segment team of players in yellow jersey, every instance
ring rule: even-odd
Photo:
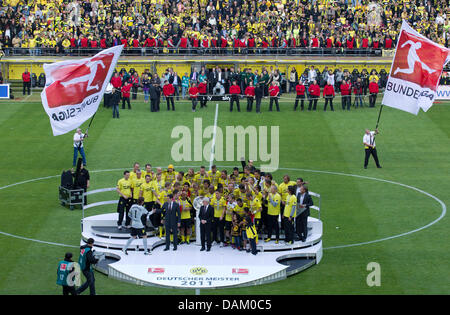
[[[211,205],[214,209],[214,218],[212,224],[212,240],[223,246],[229,245],[240,250],[247,248],[247,233],[245,233],[246,220],[251,219],[256,227],[257,234],[263,231],[268,234],[266,242],[271,240],[272,229],[276,232],[275,242],[279,243],[278,219],[280,215],[282,220],[291,218],[295,219],[295,209],[297,200],[295,191],[306,183],[300,178],[293,182],[288,175],[284,175],[282,183],[276,183],[270,173],[263,173],[254,167],[251,161],[249,165],[243,163],[243,172],[240,172],[238,167],[234,167],[231,175],[225,170],[219,171],[214,164],[208,172],[203,165],[197,172],[192,168],[185,172],[175,170],[173,165],[169,165],[166,171],[158,167],[154,172],[151,165],[147,163],[141,172],[140,163],[134,163],[132,172],[124,171],[124,177],[117,182],[117,191],[121,198],[118,207],[118,212],[126,210],[127,214],[132,204],[140,197],[144,197],[145,207],[148,211],[160,208],[167,200],[168,194],[173,194],[176,202],[180,203],[181,215],[181,224],[180,231],[181,243],[189,244],[195,221],[196,213],[193,205],[195,198],[199,196],[208,197]],[[161,221],[161,215],[156,211],[151,217],[152,225],[159,229],[159,237],[163,237],[164,231]],[[122,210],[120,204],[123,200]]]

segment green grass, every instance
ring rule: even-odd
[[[356,177],[308,171],[315,170],[359,175],[398,182],[419,188],[450,204],[449,184],[450,154],[450,107],[438,103],[428,112],[416,116],[387,107],[383,109],[377,142],[382,169],[376,169],[372,159],[367,170],[362,167],[364,155],[362,137],[365,128],[374,128],[380,107],[342,111],[338,100],[334,112],[323,112],[321,102],[317,112],[292,112],[293,100],[282,100],[280,113],[267,111],[268,103],[266,99],[262,105],[263,114],[228,112],[228,103],[219,103],[218,126],[225,130],[225,126],[279,126],[280,170],[274,173],[278,182],[285,173],[294,178],[301,176],[310,182],[310,190],[323,194],[322,209],[324,254],[321,263],[283,281],[265,285],[234,289],[201,290],[205,294],[449,294],[450,266],[450,248],[448,240],[449,220],[447,216],[427,229],[402,237],[366,245],[341,248],[339,246],[371,241],[407,232],[422,227],[439,217],[442,211],[440,204],[428,196],[402,186]],[[214,124],[215,104],[209,103],[208,108],[192,113],[189,102],[176,102],[177,112],[167,112],[163,101],[160,113],[151,113],[141,99],[132,103],[133,110],[120,110],[120,119],[112,119],[111,110],[100,107],[90,130],[90,136],[85,145],[93,189],[113,187],[122,174],[122,169],[130,169],[134,161],[165,167],[171,163],[171,148],[176,140],[171,138],[172,129],[181,124],[193,129],[194,117],[203,117],[203,127]],[[58,175],[72,164],[72,132],[53,138],[48,118],[39,101],[39,93],[24,100],[0,101],[0,125],[2,153],[0,157],[0,187],[36,178]],[[81,211],[70,211],[59,205],[57,198],[58,176],[1,189],[0,231],[39,240],[79,246]],[[60,289],[55,283],[56,264],[68,250],[76,252],[74,248],[53,246],[0,235],[0,244],[3,253],[0,259],[0,294],[60,294]],[[117,281],[96,272],[97,290],[99,294],[195,294],[194,290],[176,290],[137,286]],[[373,261],[381,265],[381,287],[367,287],[367,264]],[[88,197],[91,202],[117,198],[113,191]],[[114,207],[104,206],[88,210],[88,215],[115,211]],[[174,165],[209,165],[209,161],[181,161]],[[238,156],[235,162],[215,162],[221,166],[240,165]],[[93,172],[93,170],[121,169],[117,171]],[[304,171],[284,170],[283,168],[304,169]],[[241,102],[241,109],[245,109],[245,102]]]

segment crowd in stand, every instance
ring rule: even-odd
[[[127,46],[126,53],[133,49],[148,48],[152,53],[203,52],[217,53],[230,52],[246,54],[259,53],[281,53],[288,49],[332,48],[342,50],[380,48],[389,49],[394,47],[402,19],[406,20],[421,33],[439,43],[448,46],[449,31],[448,0],[386,0],[370,2],[366,0],[258,0],[117,0],[2,0],[0,8],[0,43],[5,53],[31,52],[36,53],[67,53],[74,49],[88,53],[93,49],[102,49],[121,44]]]

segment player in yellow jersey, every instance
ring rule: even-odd
[[[222,196],[222,194],[218,191],[216,191],[211,199],[210,205],[214,208],[214,217],[212,223],[212,242],[216,241],[221,247],[223,246],[224,238],[225,219],[223,215],[226,207],[226,200]]]
[[[225,237],[224,246],[227,246],[232,243],[231,240],[232,223],[233,213],[237,204],[235,200],[235,196],[231,194],[226,197],[227,203],[224,209],[224,213],[221,215],[226,218],[225,219],[225,228],[224,226],[225,232]]]
[[[292,186],[288,186],[288,194],[286,198],[286,202],[285,207],[283,213],[283,221],[285,232],[285,242],[288,244],[293,244],[294,240],[294,223],[296,216],[297,202],[297,198],[295,194],[296,188]]]
[[[247,193],[248,205],[249,208],[254,217],[254,223],[258,231],[259,229],[260,231],[262,222],[261,221],[261,214],[262,208],[261,201],[257,198],[251,193]]]
[[[135,177],[136,179],[136,173],[139,168],[140,170],[140,164],[137,162],[135,162],[133,166],[133,170],[130,173],[130,178],[132,181]]]
[[[195,182],[200,185],[202,185],[204,181],[204,180],[209,179],[208,173],[206,171],[204,166],[201,166],[200,169],[199,173],[197,173],[194,177],[194,182]]]
[[[156,178],[155,174],[152,170],[152,165],[148,163],[145,165],[145,169],[146,170],[142,171],[142,175],[144,179],[146,176],[146,175],[150,175],[151,177],[151,181],[152,181]]]
[[[226,170],[222,170],[221,173],[219,180],[218,178],[218,183],[222,184],[225,189],[228,185],[230,181],[229,180],[228,175]]]
[[[244,184],[239,184],[238,188],[234,190],[234,192],[233,193],[236,199],[241,198],[244,203],[248,203],[248,198],[247,200],[246,194],[247,192]]]
[[[151,181],[151,175],[146,175],[145,177],[145,181],[140,187],[140,197],[144,197],[144,206],[149,212],[153,209],[156,197],[155,196],[155,189],[154,182]]]
[[[217,170],[217,166],[216,165],[212,165],[210,170],[207,172],[209,180],[210,180],[212,186],[217,186],[221,177],[221,172]]]
[[[244,174],[243,172],[242,177],[248,178],[247,179],[251,177],[254,178],[254,176],[251,172],[251,170],[250,166],[246,165],[244,168]]]
[[[185,181],[189,182],[192,185],[193,184],[195,175],[196,175],[194,170],[193,168],[189,168],[187,173],[184,175],[185,179]]]
[[[184,190],[181,194],[180,200],[179,202],[181,210],[181,225],[180,229],[181,239],[181,244],[187,243],[188,245],[190,242],[191,231],[192,221],[191,215],[192,205],[189,199],[188,198],[187,194]]]
[[[281,208],[281,212],[285,211],[284,210],[286,198],[288,195],[288,187],[291,186],[295,186],[296,184],[296,182],[290,180],[290,179],[289,175],[284,175],[283,178],[283,182],[279,184],[278,189],[279,194],[281,195],[282,201]]]
[[[240,198],[236,198],[236,203],[235,210],[234,210],[241,218],[245,215],[245,211],[244,210],[247,206],[247,204],[243,202],[244,201]]]
[[[157,210],[161,209],[161,206],[166,202],[166,198],[169,192],[168,191],[170,188],[170,183],[166,183],[161,180],[159,182],[155,181],[153,182],[154,186],[155,196],[156,196],[155,201],[155,207]],[[163,236],[164,227],[161,223],[161,215],[160,211],[156,211],[154,215],[153,216],[153,222],[154,227],[159,229],[159,237],[162,238]],[[157,180],[160,179],[161,175],[159,173],[157,176]],[[160,186],[161,183],[163,183],[163,186]]]
[[[268,233],[265,242],[271,241],[272,231],[275,230],[276,244],[278,244],[279,240],[279,228],[278,219],[280,214],[281,196],[278,192],[276,186],[272,186],[267,196],[267,229]]]
[[[131,221],[128,215],[130,208],[132,204],[132,192],[131,187],[130,172],[126,170],[123,174],[125,176],[117,182],[116,190],[120,197],[118,202],[117,211],[119,214],[117,225],[119,230],[121,230],[124,216],[124,209],[126,213],[125,222],[125,227],[129,227]]]
[[[132,178],[131,181],[131,187],[133,194],[133,198],[132,202],[133,204],[137,204],[137,201],[140,195],[141,189],[141,185],[145,182],[145,178],[143,178],[140,170],[138,169],[137,169],[135,175],[136,173],[136,177]]]
[[[158,192],[163,190],[165,186],[165,182],[162,178],[162,174],[157,174],[156,173],[155,178],[153,181],[155,186],[155,190]]]
[[[200,195],[207,197],[212,198],[212,197],[209,192],[209,190],[211,186],[209,179],[205,179],[199,186],[199,191]]]
[[[173,165],[169,165],[167,171],[163,173],[163,178],[165,182],[169,182],[171,183],[175,182],[176,177],[177,173],[174,169]]]
[[[234,167],[233,170],[232,175],[231,173],[230,177],[233,176],[234,176],[236,182],[239,183],[241,180],[243,176],[243,174],[239,173],[239,169],[238,167]]]

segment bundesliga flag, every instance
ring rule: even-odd
[[[46,78],[46,84],[41,94],[42,103],[46,112],[49,117],[54,136],[61,135],[77,128],[95,114],[101,101],[108,82],[109,82],[124,45],[120,45],[104,50],[92,57],[78,60],[71,60],[48,64],[43,66]]]
[[[395,55],[392,63],[389,78],[387,82],[382,104],[408,112],[417,115],[421,107],[426,112],[433,104],[441,75],[445,65],[450,59],[450,49],[444,47],[433,42],[420,34],[413,29],[403,20],[399,38],[398,38]]]

